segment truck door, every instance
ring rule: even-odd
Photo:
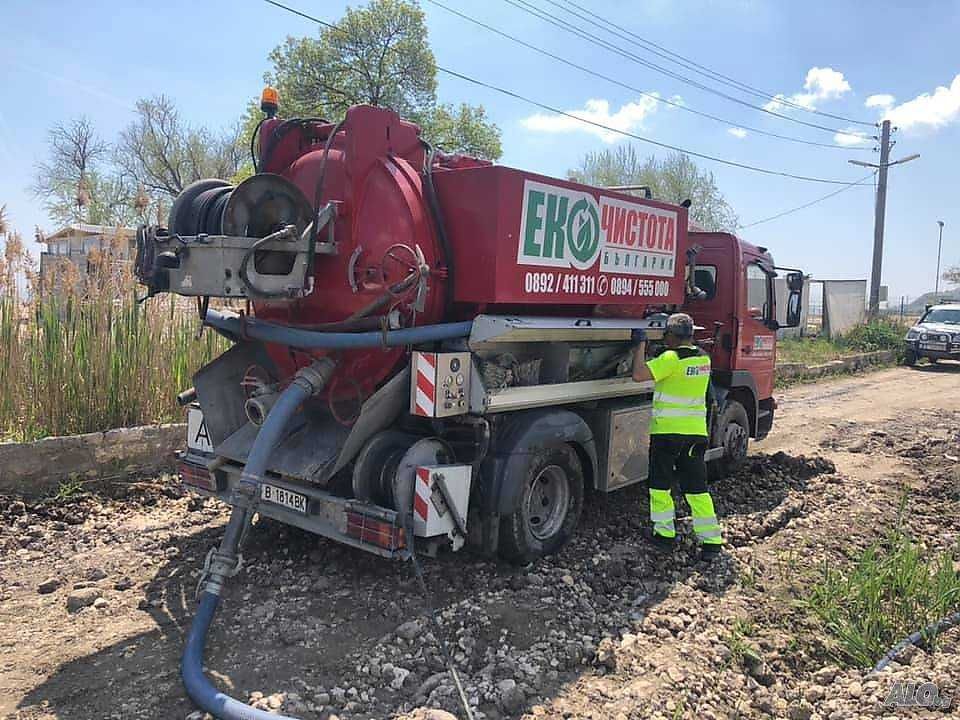
[[[742,302],[738,303],[738,312],[742,315],[738,324],[738,340],[736,346],[735,368],[750,372],[755,381],[759,398],[771,397],[773,388],[775,359],[775,331],[771,329],[775,311],[773,289],[773,269],[765,269],[757,258],[744,255],[741,291]]]

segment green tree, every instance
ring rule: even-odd
[[[717,186],[713,173],[699,168],[690,157],[682,153],[674,153],[661,160],[652,155],[641,159],[634,146],[621,146],[585,155],[579,168],[569,171],[568,176],[574,181],[597,186],[614,186],[637,185],[649,187],[654,198],[675,203],[691,200],[690,220],[704,229],[734,231],[739,224],[738,217]]]
[[[450,152],[463,152],[495,160],[501,155],[500,129],[488,120],[483,107],[463,104],[458,108],[437,103],[436,61],[429,45],[424,13],[416,4],[407,0],[371,0],[369,5],[356,9],[349,8],[334,28],[322,27],[317,37],[289,38],[270,53],[271,70],[263,76],[266,82],[276,87],[280,93],[281,113],[286,117],[321,117],[338,120],[351,105],[363,103],[392,108],[403,117],[419,124],[426,139]],[[259,103],[250,103],[246,115],[242,140],[245,144],[260,116]]]

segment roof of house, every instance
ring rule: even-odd
[[[133,237],[135,233],[135,228],[76,223],[64,227],[53,234],[46,237],[45,242],[80,236],[99,236],[114,237],[121,233],[124,237]]]

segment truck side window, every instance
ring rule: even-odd
[[[705,300],[711,300],[715,297],[717,289],[716,283],[717,271],[716,266],[710,265],[696,265],[694,269],[694,285],[705,293]]]
[[[755,308],[762,312],[762,316],[764,320],[769,319],[769,276],[758,264],[751,264],[747,266],[746,274],[747,288],[747,304],[748,310]]]

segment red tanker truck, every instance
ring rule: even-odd
[[[745,456],[749,438],[763,438],[772,427],[776,329],[798,324],[803,274],[788,271],[789,302],[778,309],[773,288],[777,270],[769,252],[729,234],[690,228],[687,207],[519,170],[431,148],[416,127],[387,109],[353,106],[339,124],[313,118],[281,120],[270,102],[258,131],[255,174],[235,187],[222,180],[202,180],[185,189],[171,208],[167,227],[140,228],[137,273],[152,294],[166,291],[196,298],[202,323],[232,340],[233,346],[199,371],[180,399],[188,408],[188,446],[180,460],[181,479],[190,489],[228,501],[247,522],[254,512],[383,556],[428,552],[470,546],[515,562],[527,562],[558,549],[575,531],[588,491],[609,492],[645,480],[652,385],[631,380],[631,331],[644,328],[654,352],[668,313],[682,309],[693,316],[713,363],[709,463],[716,474],[726,472]],[[237,540],[230,529],[219,554],[212,553],[212,576],[226,577]],[[210,298],[226,299],[232,310],[211,308]]]

